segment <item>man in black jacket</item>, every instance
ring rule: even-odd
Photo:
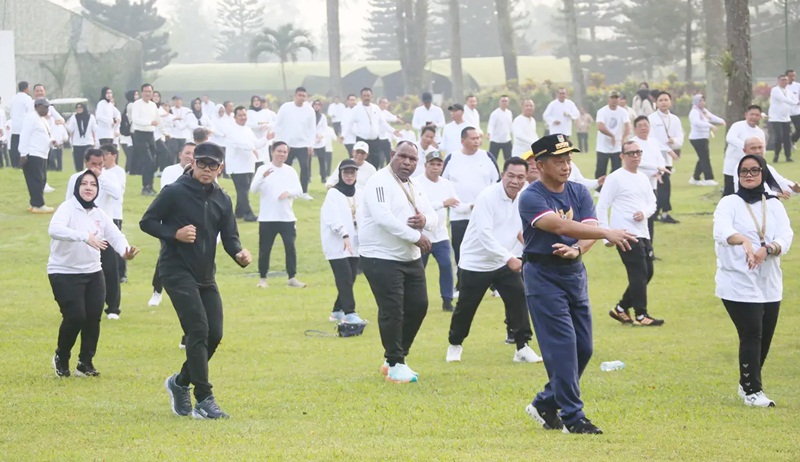
[[[215,279],[216,238],[219,233],[225,250],[242,268],[251,263],[251,255],[246,249],[242,249],[230,197],[220,189],[215,180],[222,170],[225,155],[220,147],[212,143],[202,143],[196,147],[192,168],[169,187],[162,189],[139,222],[141,230],[160,239],[162,246],[157,266],[163,285],[175,308],[186,338],[186,359],[179,373],[167,378],[165,385],[170,396],[173,412],[180,416],[191,415],[199,419],[229,418],[216,404],[208,377],[208,364],[222,338],[222,303]],[[189,384],[193,385],[197,405],[192,409]]]

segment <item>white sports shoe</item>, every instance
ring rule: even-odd
[[[407,383],[418,382],[418,375],[405,364],[401,363],[398,363],[394,366],[389,368],[386,378],[387,381],[391,381],[397,383]]]
[[[303,193],[299,198],[303,200],[310,201],[315,199],[307,193]]]
[[[704,184],[702,180],[695,180],[692,176],[689,180],[689,184],[692,185],[700,186],[704,186]]]
[[[113,313],[109,313],[107,316],[107,319],[112,320],[119,320],[120,318],[121,317],[117,314]]]
[[[268,288],[269,286],[266,278],[262,278],[257,284],[257,288]]]
[[[720,184],[714,180],[702,180],[701,183],[705,186],[717,186]]]
[[[775,402],[768,398],[763,392],[764,391],[760,391],[755,393],[744,396],[744,404],[748,406],[759,407],[775,407]]]
[[[162,300],[162,294],[154,291],[148,303],[148,306],[152,307],[159,306]]]
[[[513,358],[513,362],[517,362],[538,363],[544,360],[531,348],[526,344],[523,348],[516,351]]]
[[[43,189],[43,193],[51,193],[55,191],[55,188],[46,183]]]
[[[740,398],[744,399],[746,396],[746,394],[742,386],[740,385],[739,384],[737,393]]]
[[[447,350],[446,359],[447,362],[460,362],[463,349],[462,345],[449,345]]]
[[[302,288],[306,287],[306,284],[302,282],[295,278],[289,278],[287,282],[287,286],[297,288]]]
[[[458,290],[454,290],[453,295],[453,297],[454,299],[459,298],[459,292]]]

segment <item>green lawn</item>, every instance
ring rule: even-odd
[[[420,460],[465,461],[542,460],[597,461],[646,460],[697,461],[800,461],[796,435],[800,430],[799,353],[800,316],[797,312],[799,258],[792,252],[784,259],[785,303],[764,375],[765,390],[779,405],[773,409],[747,409],[737,396],[737,341],[733,325],[713,293],[715,264],[710,219],[718,196],[712,188],[687,185],[696,158],[691,148],[685,150],[674,177],[674,215],[681,225],[657,225],[655,246],[660,257],[650,289],[651,313],[668,321],[662,329],[621,327],[606,315],[626,286],[623,267],[615,251],[598,246],[587,255],[591,300],[595,309],[595,352],[581,383],[588,416],[606,432],[604,436],[576,436],[544,431],[524,413],[524,407],[547,380],[543,365],[513,364],[513,347],[504,344],[503,311],[500,300],[487,297],[477,316],[460,364],[445,364],[449,316],[440,310],[435,265],[429,270],[430,309],[408,361],[422,376],[418,384],[399,385],[386,382],[378,370],[382,360],[374,301],[363,277],[356,282],[359,312],[371,322],[362,338],[305,338],[305,329],[333,330],[327,319],[335,294],[331,272],[320,251],[318,211],[325,193],[317,175],[311,188],[314,202],[294,202],[298,217],[299,277],[310,285],[302,290],[285,288],[282,277],[272,278],[269,290],[256,290],[256,264],[242,271],[220,251],[218,277],[226,312],[225,338],[210,366],[218,403],[233,416],[230,421],[208,422],[173,416],[162,382],[181,365],[180,328],[167,296],[159,308],[146,307],[159,243],[138,230],[138,221],[149,200],[139,195],[139,177],[130,177],[126,196],[124,230],[130,241],[143,251],[129,266],[129,283],[123,286],[122,320],[104,320],[96,364],[103,376],[96,379],[56,379],[50,366],[60,317],[46,277],[49,217],[26,214],[27,196],[20,171],[0,169],[1,278],[3,285],[0,394],[5,402],[0,434],[1,460]],[[61,202],[69,172],[48,175],[57,191],[47,196],[50,206]],[[256,255],[258,240],[256,224],[241,223],[242,242]],[[714,167],[721,181],[722,146],[720,136],[712,144]],[[618,359],[627,363],[623,371],[601,373],[599,362]],[[594,154],[579,154],[575,160],[587,176],[593,172]],[[800,178],[800,166],[779,164],[778,169],[787,177]],[[272,270],[283,270],[282,245],[276,244]],[[786,203],[793,218],[800,209],[800,197]],[[233,184],[226,179],[221,186],[232,192]]]

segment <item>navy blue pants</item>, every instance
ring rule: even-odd
[[[582,262],[564,266],[545,266],[539,263],[526,262],[523,267],[526,299],[549,381],[532,402],[535,407],[545,410],[560,410],[560,416],[566,425],[571,425],[585,416],[579,388],[579,380],[592,355],[592,324],[588,293],[588,283],[585,268]]]
[[[440,293],[443,300],[453,300],[453,272],[450,248],[451,245],[449,240],[432,243],[432,252],[422,255],[423,266],[427,267],[428,258],[432,255],[438,264],[439,272],[439,279]]]

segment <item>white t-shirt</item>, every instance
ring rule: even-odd
[[[483,190],[499,180],[498,169],[487,152],[479,149],[475,154],[467,155],[460,151],[455,152],[449,155],[441,177],[451,181],[461,201],[468,205],[472,205]],[[470,220],[470,211],[462,213],[451,209],[450,221]]]
[[[260,166],[255,172],[250,189],[250,194],[260,193],[260,202],[258,222],[295,222],[296,218],[292,210],[293,199],[302,195],[303,193],[297,172],[290,166],[286,164],[278,167],[271,163]],[[290,195],[284,199],[278,199],[285,191]],[[268,170],[273,170],[265,179],[264,174]]]
[[[597,124],[603,123],[608,131],[615,135],[615,140],[613,145],[609,136],[602,134],[598,129],[597,138],[597,152],[606,153],[621,153],[622,139],[625,132],[626,125],[630,124],[629,118],[627,110],[621,107],[611,110],[607,105],[598,110],[596,117]]]
[[[608,229],[625,229],[639,238],[650,239],[648,227],[648,218],[656,211],[656,198],[649,179],[645,174],[640,171],[633,173],[624,168],[620,168],[608,175],[604,183],[596,209],[598,220],[601,227]],[[635,221],[633,217],[636,212],[643,212],[644,218],[640,221]],[[610,207],[611,216],[609,221],[608,213]]]

